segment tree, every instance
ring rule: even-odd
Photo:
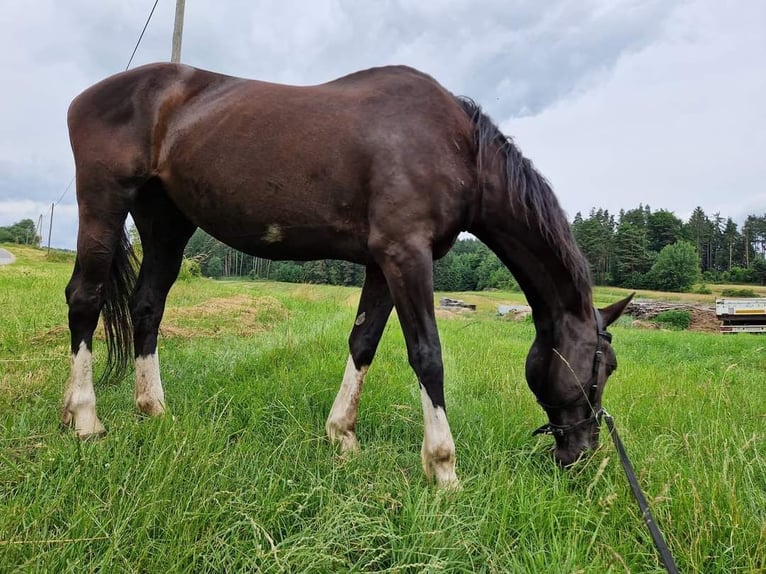
[[[34,222],[30,219],[23,219],[7,227],[0,227],[0,242],[10,242],[20,244],[39,246],[40,242],[40,237],[36,230]]]
[[[710,261],[711,247],[711,243],[714,233],[714,226],[702,208],[699,206],[694,209],[691,215],[683,230],[684,238],[695,246],[700,260],[702,269],[705,270],[712,268]]]
[[[766,259],[762,256],[756,256],[751,263],[751,271],[754,279],[762,285],[766,285]]]
[[[689,290],[694,283],[700,279],[700,260],[694,245],[688,242],[681,241],[664,247],[659,254],[655,263],[647,275],[647,285],[653,289],[679,292]]]
[[[683,222],[671,212],[666,210],[661,209],[650,214],[647,219],[647,246],[649,250],[658,253],[667,245],[671,245],[681,239],[682,235]]]
[[[593,208],[590,213],[588,218],[583,220],[581,216],[576,218],[572,225],[572,231],[583,253],[591,265],[591,274],[596,284],[604,284],[610,281],[613,268],[612,253],[615,225],[614,216],[609,214],[608,210],[597,209]]]
[[[641,203],[638,208],[633,209],[626,211],[621,211],[619,215],[619,224],[629,224],[640,230],[646,230],[647,222],[651,212],[648,206],[644,207]]]
[[[766,258],[766,214],[760,217],[753,214],[748,216],[743,226],[743,234],[745,237],[746,259],[745,263],[747,268],[750,266],[750,262],[753,257],[759,254]]]
[[[730,271],[735,264],[744,264],[743,254],[744,250],[743,239],[737,228],[737,224],[729,217],[724,224],[722,231],[722,248],[718,251],[715,263],[716,268],[722,270]]]
[[[456,257],[452,252],[448,252],[445,256],[434,263],[433,269],[434,289],[438,291],[455,291],[459,290],[460,279],[458,273],[455,268],[454,262]]]
[[[207,262],[207,272],[210,277],[218,278],[222,276],[224,267],[222,259],[216,255],[209,258]]]
[[[628,222],[621,222],[616,231],[614,243],[614,281],[617,285],[630,288],[640,288],[644,281],[643,277],[650,269],[654,258],[647,248],[646,231]]]

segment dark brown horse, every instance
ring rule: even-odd
[[[236,78],[179,65],[153,64],[110,77],[83,92],[70,106],[68,120],[76,167],[79,226],[76,263],[67,291],[73,372],[63,400],[62,423],[73,425],[81,438],[105,431],[96,415],[91,358],[93,332],[102,309],[107,333],[108,372],[119,377],[128,365],[132,336],[136,371],[135,404],[144,414],[161,415],[165,409],[157,355],[157,338],[167,294],[179,271],[184,247],[197,226],[235,248],[264,258],[303,260],[335,257],[367,266],[356,320],[349,338],[350,354],[341,386],[326,423],[327,435],[344,450],[358,449],[355,431],[360,390],[391,310],[395,306],[404,333],[410,363],[420,383],[425,424],[422,458],[425,473],[442,485],[456,484],[455,450],[445,411],[441,349],[434,316],[432,264],[449,250],[461,231],[469,231],[489,246],[517,278],[532,307],[537,334],[526,362],[527,381],[557,431],[555,457],[567,465],[597,441],[597,412],[607,377],[616,366],[614,354],[602,331],[622,313],[626,300],[594,313],[587,266],[572,237],[565,216],[547,182],[472,101],[455,97],[427,75],[406,67],[371,68],[316,87],[293,87]],[[123,226],[130,212],[141,237],[144,253],[137,279]]]

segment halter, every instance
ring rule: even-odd
[[[627,452],[616,430],[613,418],[602,407],[594,412],[592,407],[598,387],[598,374],[602,357],[601,342],[602,338],[611,343],[611,334],[607,332],[600,314],[594,307],[594,314],[597,330],[597,343],[594,359],[589,392],[586,399],[591,408],[591,416],[570,425],[557,425],[553,423],[549,423],[540,427],[534,431],[532,435],[545,434],[563,437],[568,433],[580,427],[590,423],[600,424],[602,420],[605,421],[619,455],[631,489],[641,511],[642,516],[650,532],[654,544],[666,569],[669,574],[678,574],[678,569],[671,553],[654,518],[648,503],[641,489],[633,467],[628,457]],[[563,409],[582,404],[582,400],[578,397],[573,400],[557,405],[551,405],[538,400],[539,404],[547,409]],[[585,397],[585,391],[581,386],[581,391]]]
[[[591,407],[591,416],[569,425],[558,425],[550,422],[533,431],[532,435],[547,434],[564,438],[566,434],[585,425],[599,421],[605,412],[602,407],[594,412],[592,408],[598,389],[598,376],[603,353],[601,349],[602,339],[611,343],[612,336],[606,329],[600,314],[594,307],[593,311],[597,329],[597,343],[594,355],[592,372],[588,394],[581,388],[587,402]],[[570,401],[556,405],[547,404],[538,399],[537,402],[544,408],[548,410],[553,409],[560,410],[584,404],[580,396]]]

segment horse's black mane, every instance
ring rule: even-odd
[[[571,276],[576,289],[583,299],[583,306],[588,307],[591,301],[585,300],[590,291],[590,277],[588,264],[576,243],[565,215],[549,183],[534,167],[531,161],[523,156],[510,137],[503,134],[495,124],[472,99],[463,96],[455,98],[475,124],[475,140],[479,181],[483,181],[482,172],[485,166],[489,166],[494,158],[489,154],[497,154],[500,150],[505,156],[505,172],[512,207],[520,212],[529,226],[538,228],[548,245],[557,256],[565,269]]]

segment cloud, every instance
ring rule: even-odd
[[[657,38],[663,21],[672,11],[672,3],[660,1],[642,2],[551,1],[539,6],[523,0],[426,2],[407,0],[369,3],[353,1],[324,0],[310,3],[276,2],[261,10],[253,10],[247,2],[229,2],[212,12],[207,5],[189,6],[185,55],[189,63],[212,67],[238,75],[297,84],[318,83],[356,70],[378,65],[404,63],[426,71],[452,90],[469,95],[491,107],[492,112],[502,116],[535,113],[611,68],[624,52],[640,49]]]
[[[30,219],[37,224],[42,215],[42,224],[37,232],[42,236],[42,245],[47,245],[49,236],[53,239],[52,246],[70,249],[74,249],[77,230],[77,209],[75,205],[67,204],[60,205],[54,208],[52,230],[50,226],[51,208],[50,203],[44,203],[28,200],[7,201],[0,199],[0,211],[3,215],[4,221],[0,225],[5,225],[25,219]],[[65,241],[61,238],[69,238]]]
[[[530,2],[523,0],[382,0],[378,2],[338,0],[250,2],[187,2],[182,59],[187,63],[234,75],[295,84],[319,83],[359,69],[392,63],[409,64],[430,74],[455,93],[471,96],[508,129],[557,185],[567,208],[606,204],[628,207],[652,197],[655,187],[668,197],[668,186],[649,185],[651,179],[677,183],[674,189],[694,187],[697,199],[681,194],[676,210],[690,210],[698,203],[710,209],[727,179],[714,168],[725,164],[729,180],[752,197],[761,174],[753,151],[764,142],[741,121],[762,111],[757,103],[742,96],[742,89],[763,96],[754,77],[764,77],[749,62],[764,51],[764,3],[720,5],[703,1],[605,0]],[[36,0],[33,4],[9,3],[0,17],[0,60],[9,88],[0,91],[0,105],[5,112],[0,137],[0,225],[11,223],[15,213],[6,206],[25,199],[45,206],[58,197],[74,174],[65,121],[69,101],[84,88],[125,67],[150,7],[112,0]],[[169,58],[175,3],[160,1],[132,66]],[[53,238],[63,246],[74,247],[74,234]],[[708,137],[721,152],[714,156],[704,144]],[[74,192],[68,192],[61,205],[74,206]],[[675,169],[668,157],[680,157]]]
[[[641,204],[672,210],[686,218],[697,204],[708,212],[744,219],[744,214],[766,210],[761,184],[766,178],[766,165],[759,150],[766,150],[766,118],[762,102],[766,101],[766,76],[756,70],[761,64],[750,56],[755,53],[766,54],[766,39],[761,22],[766,21],[766,10],[756,3],[734,15],[728,6],[704,4],[679,9],[668,24],[667,37],[636,53],[624,55],[606,81],[584,93],[560,101],[535,116],[521,119],[508,119],[502,124],[507,132],[514,134],[524,151],[552,181],[563,204],[572,216],[577,211],[587,212],[591,206],[605,207],[614,212]]]

